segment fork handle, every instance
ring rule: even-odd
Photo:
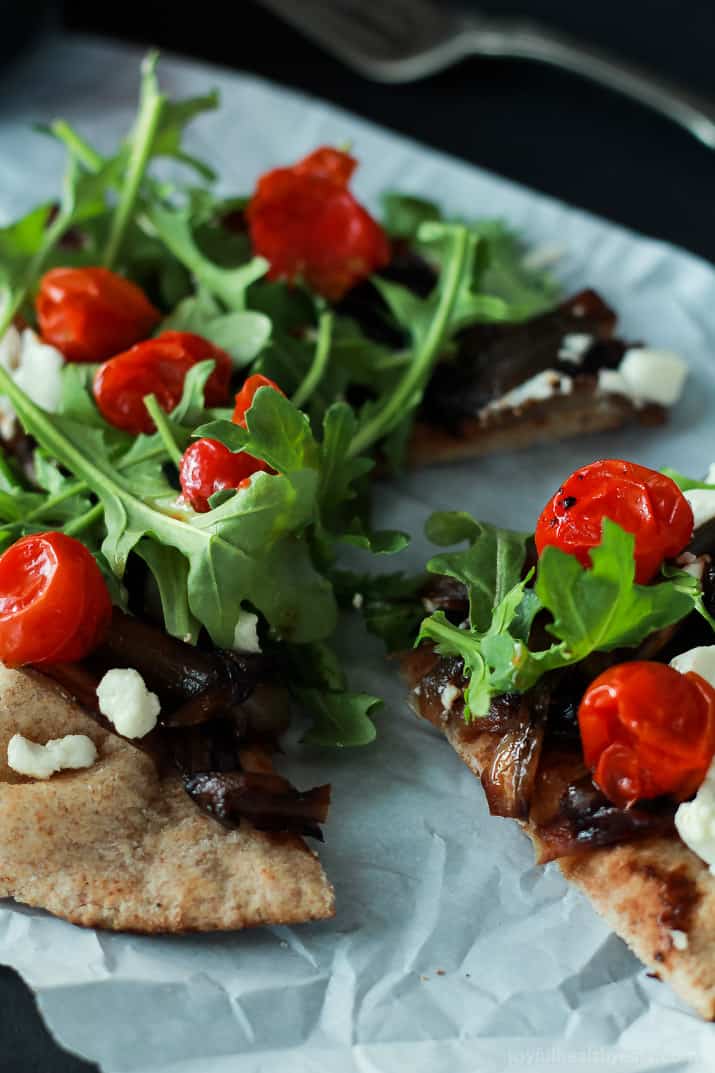
[[[466,37],[473,37],[473,51],[480,54],[534,60],[576,73],[649,107],[679,124],[709,148],[715,148],[715,103],[701,99],[676,85],[627,61],[618,59],[599,49],[582,43],[558,31],[520,20],[490,19],[487,26],[483,21],[474,24],[471,35],[467,26]]]

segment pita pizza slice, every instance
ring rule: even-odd
[[[715,1019],[715,573],[715,486],[616,460],[602,460],[572,473],[542,512],[533,537],[474,521],[462,512],[432,516],[427,534],[444,547],[466,541],[466,550],[446,551],[430,561],[427,577],[407,586],[393,603],[368,592],[363,605],[369,627],[392,635],[414,711],[439,729],[481,783],[492,814],[516,819],[532,839],[538,862],[555,861],[652,972],[664,980],[705,1018]],[[404,648],[408,634],[419,641],[411,651]]]

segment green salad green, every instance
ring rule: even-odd
[[[106,423],[93,403],[90,366],[65,365],[60,410],[50,414],[33,402],[0,364],[0,390],[35,443],[32,481],[9,458],[0,460],[0,547],[26,534],[54,527],[83,540],[96,555],[117,604],[125,601],[122,579],[132,556],[142,559],[152,576],[168,633],[195,642],[203,629],[217,646],[232,646],[242,612],[258,612],[263,641],[281,645],[293,661],[296,696],[315,716],[309,740],[325,744],[363,744],[375,734],[369,715],[376,698],[346,693],[344,676],[325,644],[335,630],[341,578],[333,572],[340,545],[350,544],[372,553],[396,552],[407,542],[404,534],[370,530],[367,483],[378,447],[381,459],[399,467],[422,395],[437,360],[450,360],[456,333],[473,322],[519,320],[552,306],[559,293],[547,274],[524,268],[521,243],[502,223],[448,220],[430,203],[391,193],[384,198],[384,226],[393,237],[404,239],[434,268],[437,283],[425,298],[382,276],[372,280],[384,303],[383,315],[400,344],[392,347],[369,337],[354,318],[301,285],[268,280],[268,262],[253,255],[247,234],[224,225],[228,216],[243,209],[248,198],[215,195],[212,168],[183,148],[186,124],[219,105],[216,93],[173,102],[160,91],[154,53],[143,64],[139,110],[131,131],[113,155],[102,155],[62,119],[42,129],[66,147],[67,164],[59,203],[44,203],[0,230],[0,339],[18,315],[34,324],[34,298],[42,273],[55,266],[106,266],[142,285],[163,313],[160,329],[196,332],[226,350],[242,375],[260,371],[280,383],[288,398],[266,388],[257,393],[244,430],[230,421],[231,412],[205,408],[203,391],[213,363],[199,364],[187,375],[182,400],[166,415],[152,396],[144,400],[157,431],[132,438]],[[177,461],[195,436],[208,436],[265,461],[276,473],[259,473],[246,488],[216,494],[208,513],[197,514],[177,501]],[[521,604],[498,583],[495,593],[516,606],[500,612],[505,633],[517,640]],[[155,163],[169,158],[185,178],[157,177]]]
[[[498,528],[475,520],[464,512],[438,512],[427,519],[426,534],[433,543],[444,546],[466,543],[465,549],[434,556],[427,564],[427,576],[388,575],[383,579],[343,574],[339,591],[346,595],[349,590],[363,592],[362,611],[368,628],[383,639],[389,650],[405,650],[413,645],[431,641],[439,655],[461,659],[468,684],[465,693],[465,718],[486,715],[493,697],[508,692],[526,692],[547,673],[581,662],[593,653],[635,647],[655,633],[678,622],[695,610],[715,629],[715,621],[704,605],[701,582],[693,575],[666,562],[656,583],[642,585],[635,582],[634,536],[609,519],[604,519],[601,543],[591,551],[591,567],[583,567],[576,558],[551,545],[544,549],[536,567],[525,569],[530,534]],[[454,623],[441,609],[427,615],[420,595],[431,574],[447,576],[463,584],[469,608],[468,621]],[[531,626],[542,613],[547,643]]]

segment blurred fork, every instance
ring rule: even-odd
[[[715,149],[715,103],[697,97],[657,75],[544,26],[517,18],[499,18],[450,9],[442,0],[264,0],[260,2],[363,75],[375,81],[390,83],[410,82],[429,76],[470,55],[534,60],[576,73],[649,107],[680,125],[705,145]]]

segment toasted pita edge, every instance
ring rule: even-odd
[[[0,895],[47,911],[80,926],[146,933],[173,933],[237,929],[266,924],[291,924],[334,916],[334,894],[317,857],[299,837],[257,831],[248,824],[229,831],[200,811],[186,795],[177,777],[160,778],[151,757],[98,726],[92,718],[35,673],[12,671],[0,665]],[[46,782],[25,779],[7,767],[7,743],[15,732],[40,742],[71,733],[86,734],[94,741],[100,756],[90,769],[59,773]]]
[[[583,852],[577,856],[561,858],[558,863],[564,876],[582,890],[611,927],[655,975],[669,983],[677,994],[707,1020],[715,1020],[715,879],[706,866],[677,836],[656,838]],[[460,716],[450,716],[446,713],[441,729],[463,762],[479,777],[491,753],[493,735],[482,733],[468,741],[459,737]],[[420,678],[413,673],[419,664],[411,652],[400,656],[401,673],[410,687],[409,702],[418,715],[427,719],[421,710],[421,699],[413,690]],[[522,824],[538,852],[539,842],[536,830],[527,823]],[[682,935],[687,936],[687,948],[678,949]]]
[[[518,408],[502,411],[481,422],[478,418],[459,421],[454,431],[420,420],[416,422],[409,448],[409,461],[415,465],[439,464],[504,452],[520,450],[536,445],[619,428],[633,421],[648,425],[660,425],[666,420],[666,410],[653,404],[638,408],[626,396],[598,391],[594,377],[574,378],[572,393],[539,401],[533,400]]]

